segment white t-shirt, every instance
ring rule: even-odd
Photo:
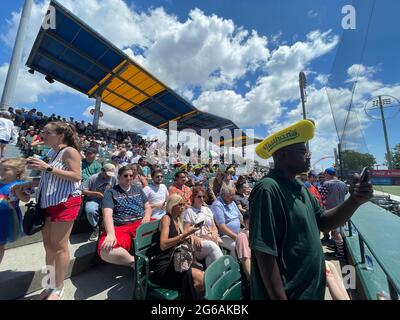
[[[187,208],[183,213],[183,219],[184,223],[188,223],[192,225],[193,225],[202,221],[205,221],[204,226],[207,226],[210,231],[211,229],[214,221],[214,217],[212,212],[208,207],[204,206],[203,205],[201,209],[199,209],[192,207]],[[201,236],[200,232],[202,231],[201,230],[197,231],[196,231],[195,235],[197,236]]]
[[[11,140],[16,140],[16,134],[13,122],[11,120],[4,118],[0,117],[0,140],[2,140],[8,142]]]
[[[138,155],[134,157],[132,157],[130,162],[133,164],[134,164],[138,163],[139,159],[143,156]]]
[[[151,184],[143,188],[143,190],[145,194],[148,199],[150,205],[162,203],[166,201],[169,195],[167,187],[163,184],[161,184],[158,186],[152,183]],[[165,214],[165,210],[154,208],[152,211],[152,217],[157,219],[160,218]]]

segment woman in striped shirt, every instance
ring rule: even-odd
[[[39,182],[31,182],[22,186],[21,188],[30,188],[38,186],[36,196],[45,217],[45,225],[42,231],[44,247],[46,252],[46,265],[50,274],[50,282],[56,282],[47,287],[38,297],[38,299],[57,300],[61,299],[63,291],[63,281],[68,268],[70,259],[69,252],[69,238],[75,220],[78,215],[81,203],[81,193],[80,189],[81,173],[81,162],[79,138],[73,125],[64,122],[56,121],[50,123],[45,126],[42,132],[45,144],[51,147],[54,151],[54,155],[49,163],[43,161],[32,157],[27,159],[29,166],[42,172],[41,178]]]

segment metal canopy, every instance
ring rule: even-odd
[[[52,0],[50,6],[55,7],[56,17],[56,29],[40,29],[27,62],[28,67],[54,79],[90,97],[101,96],[101,101],[140,120],[160,129],[167,129],[169,121],[175,120],[178,124],[178,130],[189,128],[200,134],[201,129],[217,129],[226,128],[233,133],[233,129],[239,129],[232,121],[201,111],[197,109],[116,47],[56,1]],[[246,140],[244,135],[241,140]],[[224,141],[219,142],[223,145]]]

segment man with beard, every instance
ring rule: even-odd
[[[337,207],[330,210],[324,211],[302,182],[294,178],[298,174],[309,170],[310,159],[305,142],[313,138],[316,124],[310,120],[301,120],[293,125],[274,134],[266,139],[257,146],[256,151],[259,156],[263,158],[274,157],[274,167],[265,178],[261,179],[252,190],[249,201],[250,228],[251,266],[251,299],[324,299],[326,283],[325,266],[325,261],[319,235],[320,231],[327,231],[344,224],[352,215],[360,205],[368,201],[372,196],[372,187],[370,183],[359,183],[359,176],[355,175],[350,190],[351,195],[346,201]]]

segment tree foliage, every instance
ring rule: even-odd
[[[400,169],[400,144],[397,144],[392,150],[392,161],[393,169]]]
[[[376,161],[375,157],[371,154],[367,153],[361,153],[354,151],[350,150],[342,151],[342,155],[343,169],[348,170],[358,170],[364,167],[374,168]]]

